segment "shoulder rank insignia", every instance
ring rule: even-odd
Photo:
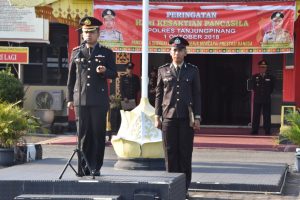
[[[190,63],[186,63],[189,65],[193,67],[198,68],[197,66]]]
[[[80,48],[80,46],[76,46],[78,47],[75,47],[71,50],[74,51]]]
[[[158,68],[162,68],[170,65],[170,63],[167,63],[163,65]]]
[[[102,47],[110,50],[112,49],[106,46],[101,44],[102,45],[99,44],[100,49]]]

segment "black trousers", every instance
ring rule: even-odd
[[[78,107],[75,107],[76,121],[77,125],[78,137],[79,146],[78,147],[85,155],[90,166],[92,170],[96,170],[96,171],[100,170],[103,164],[104,153],[105,147],[106,125],[106,116],[107,110],[102,107],[98,106],[81,106],[80,114],[81,126],[79,128],[78,111]],[[84,169],[85,165],[83,160],[81,164]],[[78,158],[81,159],[83,158]]]
[[[259,125],[261,112],[262,110],[263,116],[263,124],[265,132],[265,134],[270,134],[271,124],[271,102],[267,102],[261,103],[254,102],[254,106],[252,122],[252,133],[257,134],[259,129]]]
[[[189,119],[164,119],[162,123],[163,142],[164,146],[165,156],[165,160],[166,168],[168,172],[174,172],[185,173],[186,177],[186,188],[187,190],[191,182],[191,178],[192,168],[191,166],[192,162],[193,142],[194,138],[194,130],[189,125]]]

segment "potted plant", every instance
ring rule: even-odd
[[[299,147],[300,147],[300,112],[299,107],[296,112],[291,112],[286,115],[286,119],[288,126],[281,130],[281,134],[283,138],[286,138],[291,142]],[[296,151],[295,167],[298,172],[300,171],[300,148],[297,148]]]
[[[54,110],[51,109],[51,105],[53,104],[53,99],[50,93],[45,91],[46,92],[41,92],[37,95],[35,100],[36,104],[35,115],[41,120],[44,125],[48,125],[52,124],[54,120],[55,114]]]
[[[38,122],[36,121],[34,117],[17,105],[22,101],[13,104],[6,102],[0,102],[0,165],[7,166],[13,164],[14,160],[14,148],[21,140],[24,135],[29,132],[33,130],[39,126]]]

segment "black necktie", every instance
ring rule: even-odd
[[[88,50],[89,53],[89,56],[91,56],[93,49],[92,47],[88,48],[89,52]]]
[[[180,67],[178,65],[176,68],[175,66],[176,75],[178,76],[180,71]]]

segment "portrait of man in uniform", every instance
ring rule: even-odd
[[[290,34],[287,30],[283,29],[283,24],[284,14],[280,12],[274,12],[271,16],[271,30],[265,32],[263,39],[263,44],[272,43],[293,43],[293,41]]]
[[[115,20],[116,14],[113,10],[109,9],[105,9],[102,13],[103,23],[105,27],[104,29],[100,31],[100,35],[99,40],[102,41],[123,41],[123,37],[121,32],[116,29],[116,25]]]

